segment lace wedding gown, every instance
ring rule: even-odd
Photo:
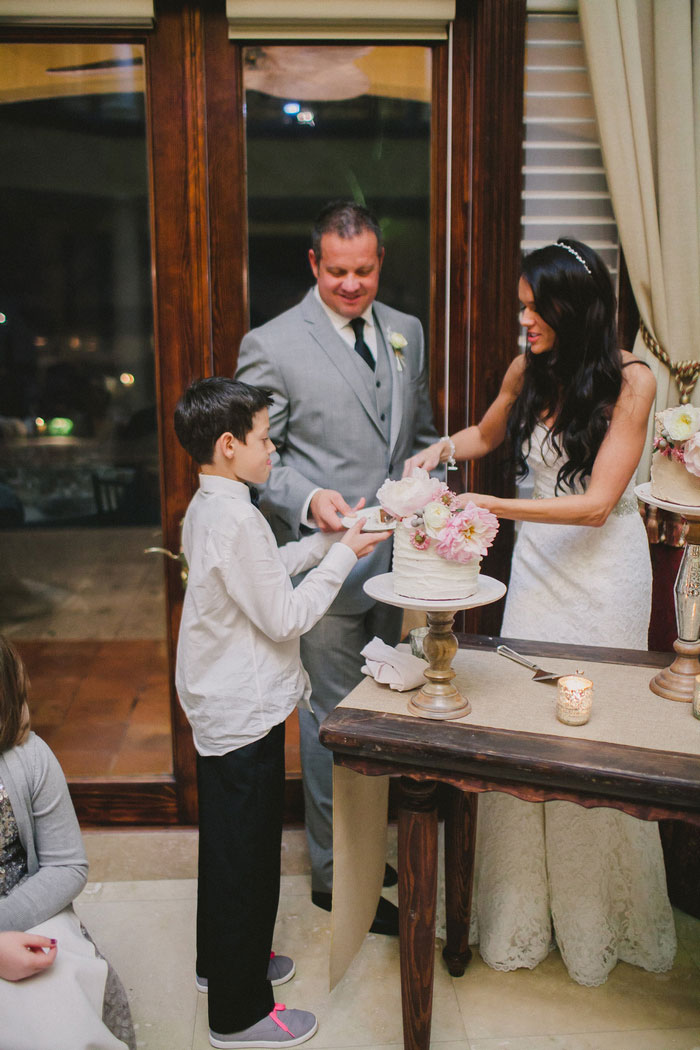
[[[676,941],[657,824],[638,820],[613,809],[586,810],[570,802],[527,803],[502,793],[483,793],[479,798],[473,915],[470,939],[490,966],[503,970],[537,966],[556,942],[571,977],[582,985],[602,984],[619,959],[653,971],[668,970],[673,965]],[[501,633],[507,637],[618,647],[646,649],[651,590],[651,567],[645,530],[631,483],[603,528],[523,523],[517,538]],[[534,498],[553,497],[560,462],[544,426],[536,427],[527,463],[534,478]]]

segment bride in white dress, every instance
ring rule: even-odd
[[[479,423],[441,441],[406,462],[406,474],[418,465],[431,469],[448,458],[473,459],[489,453],[508,437],[519,475],[533,474],[533,498],[506,499],[471,493],[463,495],[503,518],[520,521],[501,633],[510,637],[646,650],[651,598],[651,568],[646,534],[634,494],[634,476],[643,448],[656,385],[650,370],[616,343],[614,291],[605,265],[591,248],[567,237],[525,257],[518,289],[529,348],[509,365],[498,396]],[[503,970],[537,966],[556,943],[571,977],[585,986],[602,984],[619,959],[656,972],[673,966],[676,940],[657,825],[610,809],[587,810],[570,802],[527,803],[502,793],[483,793],[479,802],[471,939],[488,965]]]

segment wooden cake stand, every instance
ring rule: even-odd
[[[422,644],[429,666],[424,672],[427,682],[408,702],[410,713],[434,719],[446,719],[459,718],[472,710],[469,700],[460,694],[453,682],[456,673],[452,667],[452,661],[458,649],[458,642],[453,632],[454,616],[457,611],[484,606],[500,599],[506,593],[506,585],[493,578],[480,574],[478,590],[471,596],[462,600],[428,601],[409,598],[395,593],[392,572],[370,578],[364,585],[365,592],[376,600],[399,608],[426,612],[429,631]]]
[[[635,494],[642,501],[657,508],[680,515],[688,524],[686,542],[674,587],[675,614],[678,636],[673,646],[677,655],[671,664],[652,678],[650,682],[650,690],[660,696],[674,701],[689,702],[693,700],[695,676],[700,674],[700,550],[700,507],[690,507],[661,500],[651,495],[651,482],[635,487]]]

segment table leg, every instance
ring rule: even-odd
[[[404,1044],[405,1050],[429,1050],[433,988],[437,879],[437,784],[431,781],[419,782],[401,777],[398,818],[400,963]]]
[[[450,786],[447,791],[447,806],[445,818],[445,884],[446,906],[446,945],[442,954],[451,976],[456,977],[462,976],[472,956],[468,943],[471,907],[478,796]]]

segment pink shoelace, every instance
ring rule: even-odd
[[[283,1030],[292,1036],[293,1034],[287,1026],[281,1021],[277,1015],[277,1011],[282,1011],[286,1009],[286,1005],[276,1002],[273,1008],[269,1015],[272,1020]]]

